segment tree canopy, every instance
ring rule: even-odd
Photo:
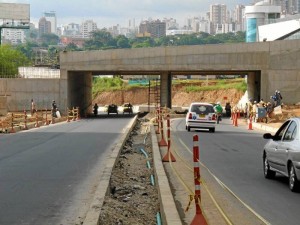
[[[0,77],[4,77],[8,76],[13,77],[17,77],[18,75],[18,67],[28,65],[29,61],[27,57],[20,51],[16,49],[13,49],[12,46],[6,45],[0,45]]]

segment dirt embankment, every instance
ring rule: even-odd
[[[185,91],[184,86],[174,86],[172,89],[172,106],[189,106],[191,102],[216,102],[220,101],[224,106],[226,102],[230,102],[232,106],[240,100],[244,93],[240,91],[234,89],[220,90],[210,91],[188,92]],[[148,98],[150,95],[150,103],[155,103],[154,94],[149,94],[148,88],[137,88],[132,90],[126,91],[120,91],[104,92],[98,95],[93,101],[93,103],[97,103],[99,105],[103,105],[114,104],[121,105],[126,102],[130,102],[134,105],[148,104],[149,100]]]

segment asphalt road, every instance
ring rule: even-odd
[[[221,123],[216,129],[216,133],[211,133],[205,130],[201,130],[188,132],[185,129],[185,119],[177,119],[172,122],[173,135],[177,145],[181,145],[181,141],[191,149],[193,145],[192,138],[193,134],[198,134],[199,138],[200,158],[202,163],[211,170],[214,175],[218,178],[236,194],[239,198],[253,209],[266,220],[273,225],[296,225],[300,224],[300,215],[299,211],[300,193],[292,193],[288,187],[288,180],[278,174],[274,180],[268,180],[264,178],[263,173],[262,151],[263,147],[266,142],[262,137],[263,132],[255,130],[247,130],[246,126],[233,127],[231,119],[223,119]],[[183,151],[183,156],[188,159],[192,157],[188,151]]]
[[[133,117],[121,118],[105,118],[97,119],[82,120],[75,122],[52,125],[14,134],[10,134],[0,135],[0,225],[30,225],[79,224],[80,218],[84,216],[89,206],[104,166],[103,162],[117,142],[119,137],[132,118]]]

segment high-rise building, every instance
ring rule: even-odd
[[[165,36],[166,36],[166,23],[159,20],[155,20],[157,21],[142,21],[139,27],[139,36],[147,36],[149,33],[151,37],[158,38]]]
[[[75,23],[71,23],[63,27],[63,28],[62,34],[65,36],[74,37],[78,37],[78,36],[80,33],[80,25]]]
[[[166,23],[166,30],[173,29],[171,30],[175,29],[179,29],[179,25],[176,21],[176,19],[170,18],[164,18],[163,21],[164,22]]]
[[[91,32],[96,31],[97,29],[97,24],[92,20],[87,20],[83,22],[81,26],[81,34],[83,38],[90,38],[91,36]]]
[[[41,18],[40,18],[38,26],[39,26],[39,36],[41,37],[42,34],[47,34],[51,33],[51,22],[46,20],[46,19],[47,18],[43,17]]]
[[[56,34],[57,32],[57,24],[56,13],[55,11],[51,11],[49,12],[44,12],[44,16],[46,19],[46,20],[51,22],[51,33],[52,33]]]
[[[213,4],[215,5],[210,5],[210,22],[212,23],[213,29],[213,30],[217,30],[218,27],[222,24],[228,23],[227,22],[227,6],[223,4]]]
[[[227,21],[227,6],[223,4],[213,4],[215,5],[210,5],[210,21],[214,24],[219,24],[226,23]]]
[[[236,5],[235,10],[234,8],[234,13],[233,17],[234,15],[233,21],[236,25],[236,31],[245,31],[245,27],[244,25],[245,23],[244,18],[245,6],[243,5]]]

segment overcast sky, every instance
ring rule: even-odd
[[[137,26],[141,20],[150,18],[154,19],[173,18],[182,26],[185,18],[202,15],[209,10],[209,4],[226,4],[228,9],[233,9],[235,5],[239,4],[250,5],[253,0],[0,0],[0,3],[25,3],[30,4],[30,9],[31,21],[36,23],[45,11],[55,11],[56,13],[58,25],[72,23],[70,22],[80,23],[88,19],[93,19],[97,24],[99,28],[112,26],[118,24],[122,26],[126,26],[129,19],[135,19]]]

